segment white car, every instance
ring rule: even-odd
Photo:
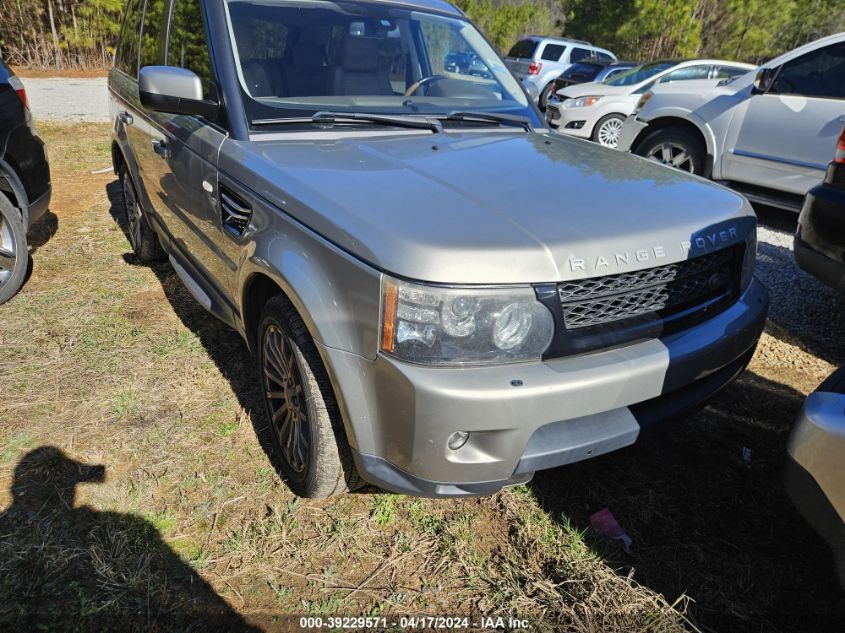
[[[621,130],[626,119],[633,111],[642,94],[659,84],[699,79],[725,79],[748,73],[756,67],[748,64],[721,60],[702,59],[685,61],[658,61],[642,65],[615,76],[604,82],[594,82],[576,85],[560,90],[547,106],[546,117],[549,124],[564,134],[591,139],[607,147],[616,148]]]
[[[658,87],[644,94],[623,128],[618,147],[675,167],[727,183],[754,201],[799,212],[806,192],[822,181],[845,120],[845,33],[839,33],[802,46],[767,63],[756,72],[725,82],[699,81]]]

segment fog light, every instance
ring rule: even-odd
[[[464,446],[468,440],[469,436],[469,432],[457,431],[450,435],[447,441],[447,445],[449,449],[453,450],[457,450]]]

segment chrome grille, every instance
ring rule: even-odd
[[[575,330],[605,325],[648,314],[656,313],[663,317],[722,296],[730,291],[735,280],[736,246],[686,261],[645,270],[577,281],[563,283],[558,286],[566,330]]]

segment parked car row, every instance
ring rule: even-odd
[[[565,88],[555,93],[550,99],[546,108],[546,119],[551,126],[569,135],[591,139],[605,146],[614,148],[618,145],[621,129],[627,118],[634,110],[642,95],[658,85],[701,79],[725,79],[745,74],[754,69],[752,65],[721,60],[662,60],[634,67],[603,81],[595,81]]]

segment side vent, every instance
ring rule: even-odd
[[[242,235],[248,226],[251,217],[252,211],[249,205],[227,187],[221,185],[219,188],[220,200],[222,212],[222,224],[225,229],[236,236]]]

